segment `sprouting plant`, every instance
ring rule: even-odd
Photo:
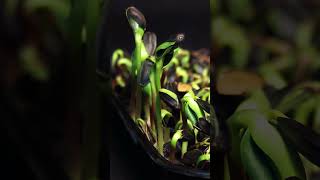
[[[146,20],[143,14],[139,10],[134,7],[129,7],[126,11],[128,21],[133,31],[135,39],[135,48],[132,54],[131,59],[127,57],[123,50],[119,49],[115,50],[112,59],[112,66],[115,83],[120,87],[125,88],[130,84],[132,88],[131,93],[130,108],[131,116],[137,125],[144,133],[161,155],[174,162],[178,159],[186,165],[203,168],[210,162],[210,124],[208,120],[210,115],[209,107],[210,95],[210,89],[209,68],[208,64],[201,64],[202,62],[189,51],[181,48],[180,45],[184,39],[184,34],[180,33],[173,36],[166,41],[158,45],[156,33],[146,31]]]
[[[133,31],[134,35],[135,45],[135,49],[132,58],[132,68],[131,73],[134,79],[135,78],[136,78],[137,73],[140,68],[141,64],[143,60],[142,52],[143,44],[143,36],[145,32],[146,26],[146,20],[144,16],[139,10],[134,7],[129,7],[126,11],[126,15],[129,23]]]

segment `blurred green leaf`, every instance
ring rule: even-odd
[[[285,11],[281,11],[281,10],[277,8],[274,8],[270,10],[268,16],[267,14],[267,18],[268,24],[269,24],[271,29],[275,35],[281,38],[288,39],[286,40],[294,39],[295,34],[297,30],[297,23],[295,19],[291,16],[288,15]]]
[[[27,12],[31,13],[38,9],[48,9],[57,19],[58,23],[61,27],[65,27],[65,21],[69,15],[70,11],[70,4],[69,0],[28,0],[24,2],[27,4],[25,4]],[[10,1],[12,0],[8,0]]]
[[[249,98],[244,101],[237,107],[236,112],[243,110],[254,109],[252,110],[257,110],[262,112],[266,112],[270,110],[271,109],[271,105],[268,99],[265,94],[262,90],[255,90],[250,94]]]
[[[313,33],[314,25],[312,23],[308,22],[304,23],[303,23],[298,26],[297,31],[295,35],[295,42],[298,47],[299,48],[303,50],[306,49],[310,48],[311,44],[312,37]]]
[[[275,109],[276,109],[284,113],[286,113],[291,110],[295,109],[295,107],[299,105],[299,104],[312,96],[312,94],[311,93],[306,91],[302,88],[295,88],[290,92],[289,92],[282,98],[278,104]]]
[[[277,126],[278,126],[283,137],[285,138],[286,142],[296,149],[304,156],[310,161],[319,166],[320,166],[320,135],[316,133],[311,129],[306,127],[294,120],[286,118],[279,118],[277,122]]]
[[[266,121],[258,120],[258,118],[253,125],[249,127],[252,137],[254,141],[261,150],[273,161],[279,172],[281,179],[284,179],[289,177],[294,176],[298,177],[302,179],[306,179],[305,171],[300,158],[298,154],[295,149],[287,145],[285,140],[282,137],[277,129]]]
[[[307,125],[308,121],[308,117],[309,119],[312,111],[313,111],[316,104],[316,100],[318,100],[314,98],[310,98],[300,104],[299,105],[296,109],[296,111],[294,115],[294,119],[295,119],[299,122],[304,125]]]
[[[36,48],[30,45],[23,47],[20,53],[20,59],[22,68],[34,78],[37,80],[42,81],[47,81],[49,78],[49,73],[47,68],[43,63],[38,53]]]
[[[251,0],[229,0],[227,1],[230,13],[233,18],[241,20],[250,20],[253,18],[254,14],[254,8],[253,8]]]
[[[280,73],[281,72],[277,71],[275,67],[270,64],[264,64],[259,67],[259,71],[262,76],[268,85],[269,85],[277,89],[278,90],[285,88],[287,85],[287,83]]]
[[[219,45],[223,47],[229,47],[233,50],[232,55],[232,65],[238,68],[243,68],[248,64],[248,60],[250,49],[250,43],[245,33],[241,27],[241,26],[234,23],[228,19],[224,17],[218,17],[214,19],[212,24],[213,38],[218,44]]]
[[[249,130],[246,130],[246,131],[243,136],[241,141],[240,148],[241,160],[245,170],[247,173],[250,179],[255,180],[272,180],[277,179],[276,172],[274,172],[272,167],[270,167],[271,163],[272,163],[270,159],[263,153],[251,138]]]

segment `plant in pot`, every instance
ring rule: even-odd
[[[212,128],[210,121],[213,115],[213,109],[210,105],[210,88],[209,67],[210,63],[209,52],[204,49],[196,51],[191,51],[181,48],[180,44],[184,41],[185,35],[181,33],[176,34],[163,43],[158,44],[156,34],[151,32],[146,31],[146,19],[142,13],[135,7],[129,7],[126,11],[127,18],[134,35],[135,44],[135,48],[131,56],[122,49],[115,50],[111,58],[112,78],[112,87],[114,91],[114,102],[122,114],[128,114],[123,120],[134,139],[139,142],[154,161],[161,166],[177,173],[200,178],[210,178],[210,131]]]

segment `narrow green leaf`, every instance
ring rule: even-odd
[[[243,136],[241,141],[240,148],[241,160],[245,170],[251,180],[272,180],[277,179],[276,172],[273,171],[268,162],[270,160],[259,148],[251,138],[249,130],[246,130]]]
[[[295,108],[296,106],[310,97],[312,95],[308,92],[307,92],[302,88],[296,88],[284,96],[276,107],[275,109],[276,109],[284,113],[286,113],[291,110]]]
[[[251,132],[253,140],[262,151],[269,156],[269,158],[273,161],[279,172],[281,179],[284,179],[288,177],[294,176],[298,177],[302,179],[306,179],[305,171],[300,158],[297,152],[295,152],[293,148],[288,146],[280,134],[275,127],[270,124],[267,120],[262,119],[258,119],[249,127],[249,131]]]
[[[266,64],[259,67],[259,71],[266,82],[269,85],[277,89],[278,90],[285,88],[287,86],[287,82],[285,80],[281,75],[280,72],[277,71],[274,66],[267,64]]]
[[[220,47],[231,47],[232,49],[232,65],[235,67],[240,68],[244,68],[248,63],[250,48],[250,42],[241,26],[234,23],[230,20],[226,18],[222,17],[218,17],[213,20],[212,26],[213,36]]]

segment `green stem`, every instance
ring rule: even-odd
[[[131,75],[136,81],[137,75],[138,71],[139,72],[141,65],[142,61],[142,57],[141,56],[143,43],[142,39],[144,32],[143,30],[139,29],[138,30],[134,32],[135,43],[135,47],[134,52],[132,58],[132,66]]]
[[[133,86],[131,87],[133,87],[131,95],[130,105],[131,117],[135,120],[139,118],[140,118],[141,112],[141,89],[138,85],[137,80],[137,72],[139,72],[141,65],[141,58],[142,40],[143,33],[142,32],[142,36],[140,32],[134,32],[135,39],[135,43],[136,49],[135,47],[134,53],[132,57],[132,65],[131,74]]]
[[[150,104],[149,103],[145,103],[144,106],[145,118],[144,118],[148,125],[151,127],[150,116]],[[148,101],[146,102],[149,102],[148,98],[150,97],[146,97],[144,98]]]
[[[162,61],[158,61],[156,64],[155,80],[156,82],[157,91],[158,93],[161,88],[161,79],[162,71],[163,63]]]
[[[157,140],[158,150],[161,155],[163,155],[163,147],[164,143],[163,136],[163,131],[161,113],[161,108],[159,92],[157,86],[156,79],[156,72],[155,74],[156,69],[153,69],[153,72],[151,72],[150,77],[152,93],[152,97],[153,101],[152,102],[153,112],[155,116],[156,124],[157,136]]]
[[[158,146],[160,154],[163,155],[163,148],[164,142],[163,137],[164,139],[163,135],[163,131],[161,115],[160,99],[159,95],[156,95],[156,104],[155,102],[156,108],[156,123],[158,138],[157,136],[158,140]]]
[[[170,139],[170,129],[168,128],[164,128],[164,142],[168,142]]]
[[[141,58],[142,43],[142,35],[141,37],[138,33],[136,36],[135,34],[136,50],[136,63],[137,72],[140,72],[141,62],[142,61]],[[136,118],[140,118],[141,114],[141,106],[142,90],[140,86],[137,87],[136,98],[137,98],[136,101]],[[135,76],[136,78],[136,74],[135,72]]]
[[[187,151],[188,145],[188,141],[184,141],[182,144],[181,155],[181,159],[182,159],[184,155]]]
[[[136,107],[135,105],[136,109],[135,111],[136,115],[135,114],[136,118],[136,119],[141,118],[141,106],[142,94],[141,87],[139,86],[137,86],[136,99]]]

